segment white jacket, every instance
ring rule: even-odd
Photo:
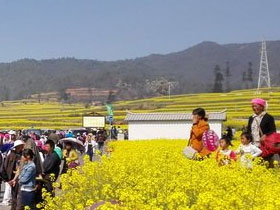
[[[256,146],[251,143],[247,144],[249,145],[245,145],[241,144],[238,149],[235,153],[237,154],[241,154],[241,156],[248,154],[251,154],[253,158],[254,157],[257,157],[261,155],[262,153],[262,151]]]
[[[96,149],[98,144],[97,143],[95,140],[91,140],[92,147],[93,149],[93,153],[94,153]],[[89,152],[88,151],[88,146],[89,142],[87,140],[84,144],[85,149],[85,153]]]

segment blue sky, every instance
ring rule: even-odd
[[[71,57],[104,60],[114,60],[139,57],[155,53],[163,54],[183,50],[204,41],[214,41],[222,44],[227,43],[239,43],[260,41],[263,35],[268,40],[280,40],[280,0],[274,0],[0,0],[0,62],[7,62],[24,58],[45,59],[63,57]]]

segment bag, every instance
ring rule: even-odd
[[[197,151],[190,146],[188,146],[183,150],[183,154],[189,159],[194,159],[195,155],[196,155]]]
[[[204,147],[206,147],[209,151],[213,152],[214,151],[218,148],[219,144],[219,138],[217,134],[212,130],[208,130],[204,132],[202,138],[203,143]]]
[[[280,153],[280,134],[278,133],[273,133],[269,135],[265,138],[265,140],[261,142],[262,157],[267,157],[273,154],[277,154]]]

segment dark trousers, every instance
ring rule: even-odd
[[[98,142],[98,149],[101,153],[101,155],[104,151],[103,152],[104,146],[104,142]]]
[[[91,150],[92,151],[88,151],[87,154],[89,157],[90,161],[94,160],[93,159],[93,151]]]
[[[19,209],[16,207],[20,207],[16,204],[19,202],[17,202],[19,191],[19,186],[17,182],[15,186],[11,188],[11,195],[12,199],[11,204],[11,210],[15,210]]]
[[[29,210],[35,210],[35,193],[34,191],[30,192],[25,191],[21,191],[21,198],[22,204],[24,207],[27,206],[31,209]]]

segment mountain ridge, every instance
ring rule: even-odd
[[[103,61],[87,59],[78,59],[71,57],[52,59],[44,59],[40,60],[32,59],[22,59],[8,63],[0,63],[0,100],[10,100],[26,98],[33,94],[47,92],[56,91],[61,92],[68,88],[79,88],[84,87],[118,91],[115,99],[126,100],[154,96],[168,93],[167,84],[170,80],[175,84],[172,88],[172,94],[177,94],[197,92],[212,92],[215,77],[214,70],[216,65],[219,65],[223,73],[228,61],[232,76],[230,79],[230,84],[231,90],[244,88],[242,77],[243,72],[247,71],[249,61],[253,66],[253,78],[254,82],[251,87],[256,87],[256,83],[258,75],[259,62],[260,42],[245,43],[219,44],[215,42],[205,41],[186,49],[176,52],[164,54],[152,54],[142,57],[130,59],[111,61]],[[267,41],[268,57],[272,81],[272,85],[280,85],[280,43],[277,39],[272,41]]]

